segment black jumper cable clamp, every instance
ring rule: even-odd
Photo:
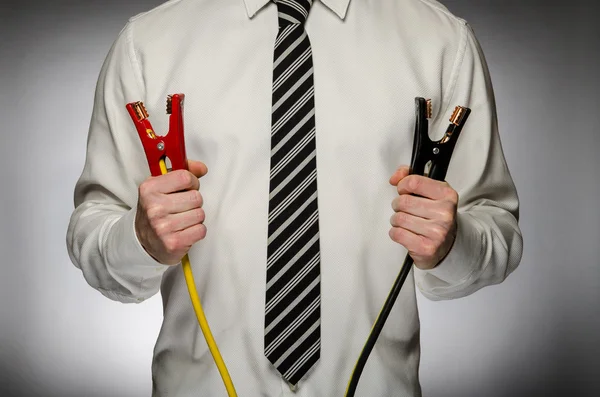
[[[429,137],[429,128],[428,121],[432,114],[432,106],[431,101],[417,96],[415,100],[416,110],[416,119],[412,155],[409,175],[422,175],[440,181],[445,179],[452,154],[458,138],[471,112],[469,108],[457,106],[450,118],[450,123],[443,137],[437,141],[432,141]],[[373,326],[370,334],[353,371],[345,396],[350,397],[354,396],[361,373],[380,333],[388,317],[414,262],[408,253],[398,276]]]

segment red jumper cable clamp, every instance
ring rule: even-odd
[[[171,164],[171,170],[188,169],[184,138],[183,108],[184,94],[174,94],[167,97],[167,114],[169,114],[169,132],[163,136],[157,136],[148,118],[148,114],[142,102],[140,101],[126,104],[126,107],[135,125],[144,149],[148,162],[152,176],[158,176],[162,174],[160,166],[160,161],[168,158]]]
[[[144,149],[152,176],[159,176],[173,170],[188,169],[184,137],[183,108],[184,94],[174,94],[168,96],[166,110],[169,115],[169,130],[166,135],[160,136],[156,134],[148,118],[149,116],[142,101],[128,103],[126,107],[137,130]],[[208,324],[197,292],[190,262],[187,253],[181,260],[182,268],[192,304],[198,322],[222,379],[227,392],[228,396],[233,397],[237,396],[233,383]],[[172,169],[166,169],[169,161]]]

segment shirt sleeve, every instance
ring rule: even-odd
[[[448,124],[448,118],[454,107],[459,105],[471,108],[472,112],[457,142],[445,180],[458,192],[457,236],[449,254],[432,270],[414,269],[415,282],[425,297],[432,300],[453,299],[469,295],[485,286],[500,283],[518,266],[522,255],[523,241],[518,223],[519,215],[519,202],[516,189],[506,164],[499,135],[493,90],[485,58],[470,26],[464,23],[462,43],[460,47],[449,93],[442,106],[443,111],[433,123],[434,131],[444,131]]]
[[[154,260],[143,248],[137,238],[134,226],[139,184],[149,176],[148,165],[135,128],[125,107],[126,103],[141,100],[144,96],[144,84],[134,51],[132,26],[130,21],[120,33],[110,50],[102,67],[97,84],[87,144],[86,160],[83,171],[75,187],[74,199],[75,209],[71,217],[67,232],[67,248],[72,261],[82,272],[87,282],[108,298],[123,302],[140,302],[158,293],[163,273],[169,267]]]

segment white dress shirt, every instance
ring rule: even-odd
[[[430,299],[451,299],[468,295],[487,285],[499,283],[518,265],[522,251],[522,239],[518,224],[518,197],[504,158],[498,131],[492,88],[483,55],[470,27],[434,0],[321,0],[314,3],[305,26],[312,44],[314,67],[319,221],[321,256],[322,310],[321,359],[294,393],[263,355],[267,244],[273,47],[278,28],[276,6],[267,0],[174,0],[130,19],[108,54],[99,77],[89,133],[86,163],[75,190],[75,209],[68,229],[67,242],[72,262],[81,269],[87,282],[107,297],[122,302],[140,302],[162,291],[165,318],[155,347],[153,365],[153,396],[225,396],[225,390],[197,323],[180,266],[166,266],[156,262],[143,250],[133,230],[139,184],[150,175],[140,140],[124,104],[142,99],[158,134],[168,130],[165,102],[167,94],[184,92],[187,157],[205,162],[210,172],[200,180],[208,233],[189,253],[203,307],[240,397],[275,396],[342,397],[356,360],[405,257],[406,249],[389,238],[391,204],[398,190],[387,181],[399,165],[410,163],[415,119],[414,97],[432,98],[431,139],[440,139],[456,104],[473,109],[456,147],[446,180],[459,193],[458,234],[450,253],[436,268],[428,271],[415,270],[408,278],[363,373],[356,396],[419,396],[419,321],[414,284]]]

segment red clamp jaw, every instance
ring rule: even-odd
[[[126,107],[136,127],[146,155],[152,176],[158,176],[162,174],[160,166],[160,160],[170,160],[172,170],[183,169],[188,169],[184,138],[183,110],[184,94],[174,94],[167,97],[167,114],[169,114],[169,130],[167,134],[163,136],[157,135],[148,119],[149,116],[142,101],[128,103]]]

